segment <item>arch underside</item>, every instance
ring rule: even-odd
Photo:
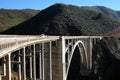
[[[68,73],[67,78],[66,80],[80,80],[80,75],[81,77],[80,70],[80,54],[77,52],[79,51],[78,48],[76,48],[74,53],[73,56],[72,61],[71,59],[71,64],[70,64]]]
[[[81,41],[77,41],[71,49],[70,51],[68,47],[69,52],[68,50],[66,53],[66,73],[67,71],[66,76],[66,80],[80,80],[80,76],[82,75],[86,75],[84,76],[88,75],[88,65],[87,56],[86,49],[83,42]]]

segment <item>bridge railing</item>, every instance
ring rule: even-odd
[[[18,36],[16,35],[9,35],[11,36],[5,35],[0,35],[0,58],[4,56],[3,54],[7,54],[6,51],[16,47],[16,46],[20,46],[21,45],[22,47],[22,43],[24,46],[24,44],[28,44],[40,42],[44,42],[55,41],[61,37],[57,36],[48,36],[42,37],[38,35],[37,36],[33,35],[34,36],[25,35],[21,35],[23,36],[19,35]]]
[[[0,45],[0,51],[7,48],[17,45],[27,42],[32,41],[39,39],[39,37],[33,37],[29,36],[31,37],[27,36],[28,37],[24,36],[16,36],[18,37],[14,36],[9,37],[11,36],[7,37],[9,36],[3,36],[1,37],[0,35],[0,38],[3,38],[3,41],[4,42],[4,40],[8,39],[7,40],[5,43],[2,43]]]

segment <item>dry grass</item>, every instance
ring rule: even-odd
[[[117,28],[107,33],[106,33],[102,35],[109,36],[120,36],[120,27]]]

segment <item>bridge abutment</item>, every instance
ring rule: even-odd
[[[89,37],[87,40],[87,57],[88,61],[87,59],[88,65],[87,65],[89,72],[88,72],[89,74],[92,68],[92,39]]]
[[[65,77],[63,70],[64,70],[63,67],[65,67],[65,63],[63,63],[63,58],[62,49],[63,51],[62,47],[64,47],[61,45],[65,43],[62,43],[62,38],[58,40],[56,46],[52,47],[52,70],[53,68],[52,73],[54,74],[51,74],[55,76],[53,76],[53,80],[66,80],[62,78],[66,78]],[[64,52],[65,52],[65,51],[64,50]]]

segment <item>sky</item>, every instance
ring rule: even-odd
[[[120,12],[120,0],[0,0],[0,8],[9,9],[32,9],[41,10],[46,8],[56,3],[61,3],[74,5],[79,6],[97,6],[95,5],[104,6],[115,10],[119,10]]]

